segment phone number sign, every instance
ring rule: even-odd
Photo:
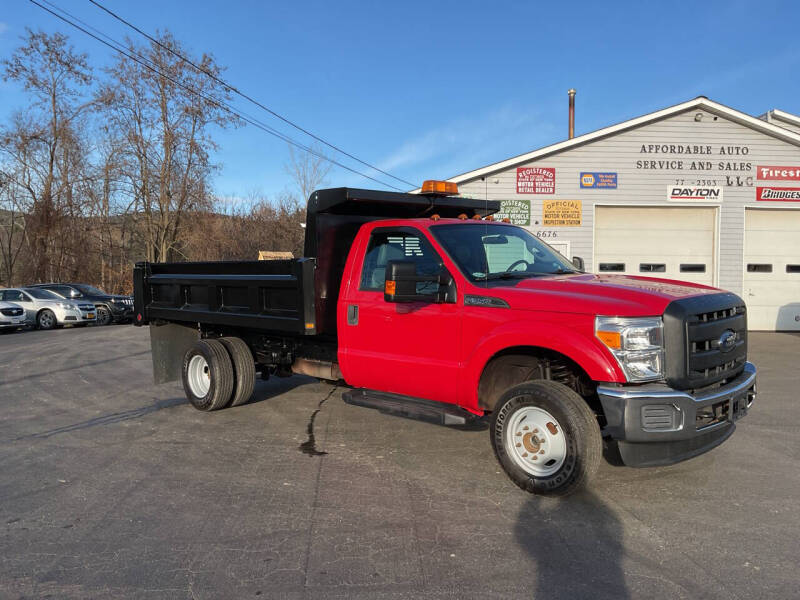
[[[537,167],[517,167],[517,194],[555,194],[555,168]]]

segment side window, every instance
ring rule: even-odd
[[[399,231],[378,230],[372,233],[363,264],[360,289],[368,291],[383,291],[385,282],[385,270],[389,260],[413,261],[418,275],[431,275],[439,273],[442,268],[442,261],[429,242],[421,234]],[[434,293],[438,287],[436,283],[424,282],[417,282],[417,293]]]
[[[3,299],[6,301],[10,301],[14,302],[23,300],[23,296],[22,292],[16,291],[5,291]]]

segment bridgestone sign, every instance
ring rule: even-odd
[[[756,187],[756,201],[795,201],[800,202],[800,188],[761,187]]]

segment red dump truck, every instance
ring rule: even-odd
[[[585,273],[580,258],[569,261],[522,227],[492,220],[500,202],[457,197],[448,183],[430,183],[419,195],[345,188],[319,190],[309,197],[304,259],[274,261],[137,264],[134,273],[135,325],[149,324],[156,382],[182,379],[187,398],[200,411],[244,404],[252,395],[256,374],[284,376],[299,373],[346,384],[345,401],[389,413],[455,426],[487,426],[494,451],[505,472],[520,488],[536,494],[565,495],[583,487],[596,471],[606,442],[630,466],[664,465],[687,459],[718,446],[733,433],[736,421],[747,413],[756,395],[756,369],[747,359],[746,306],[737,295],[706,286],[653,278]]]

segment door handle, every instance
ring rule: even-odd
[[[358,312],[359,314],[358,305],[353,304],[349,304],[347,308],[347,324],[353,326],[358,325]]]

